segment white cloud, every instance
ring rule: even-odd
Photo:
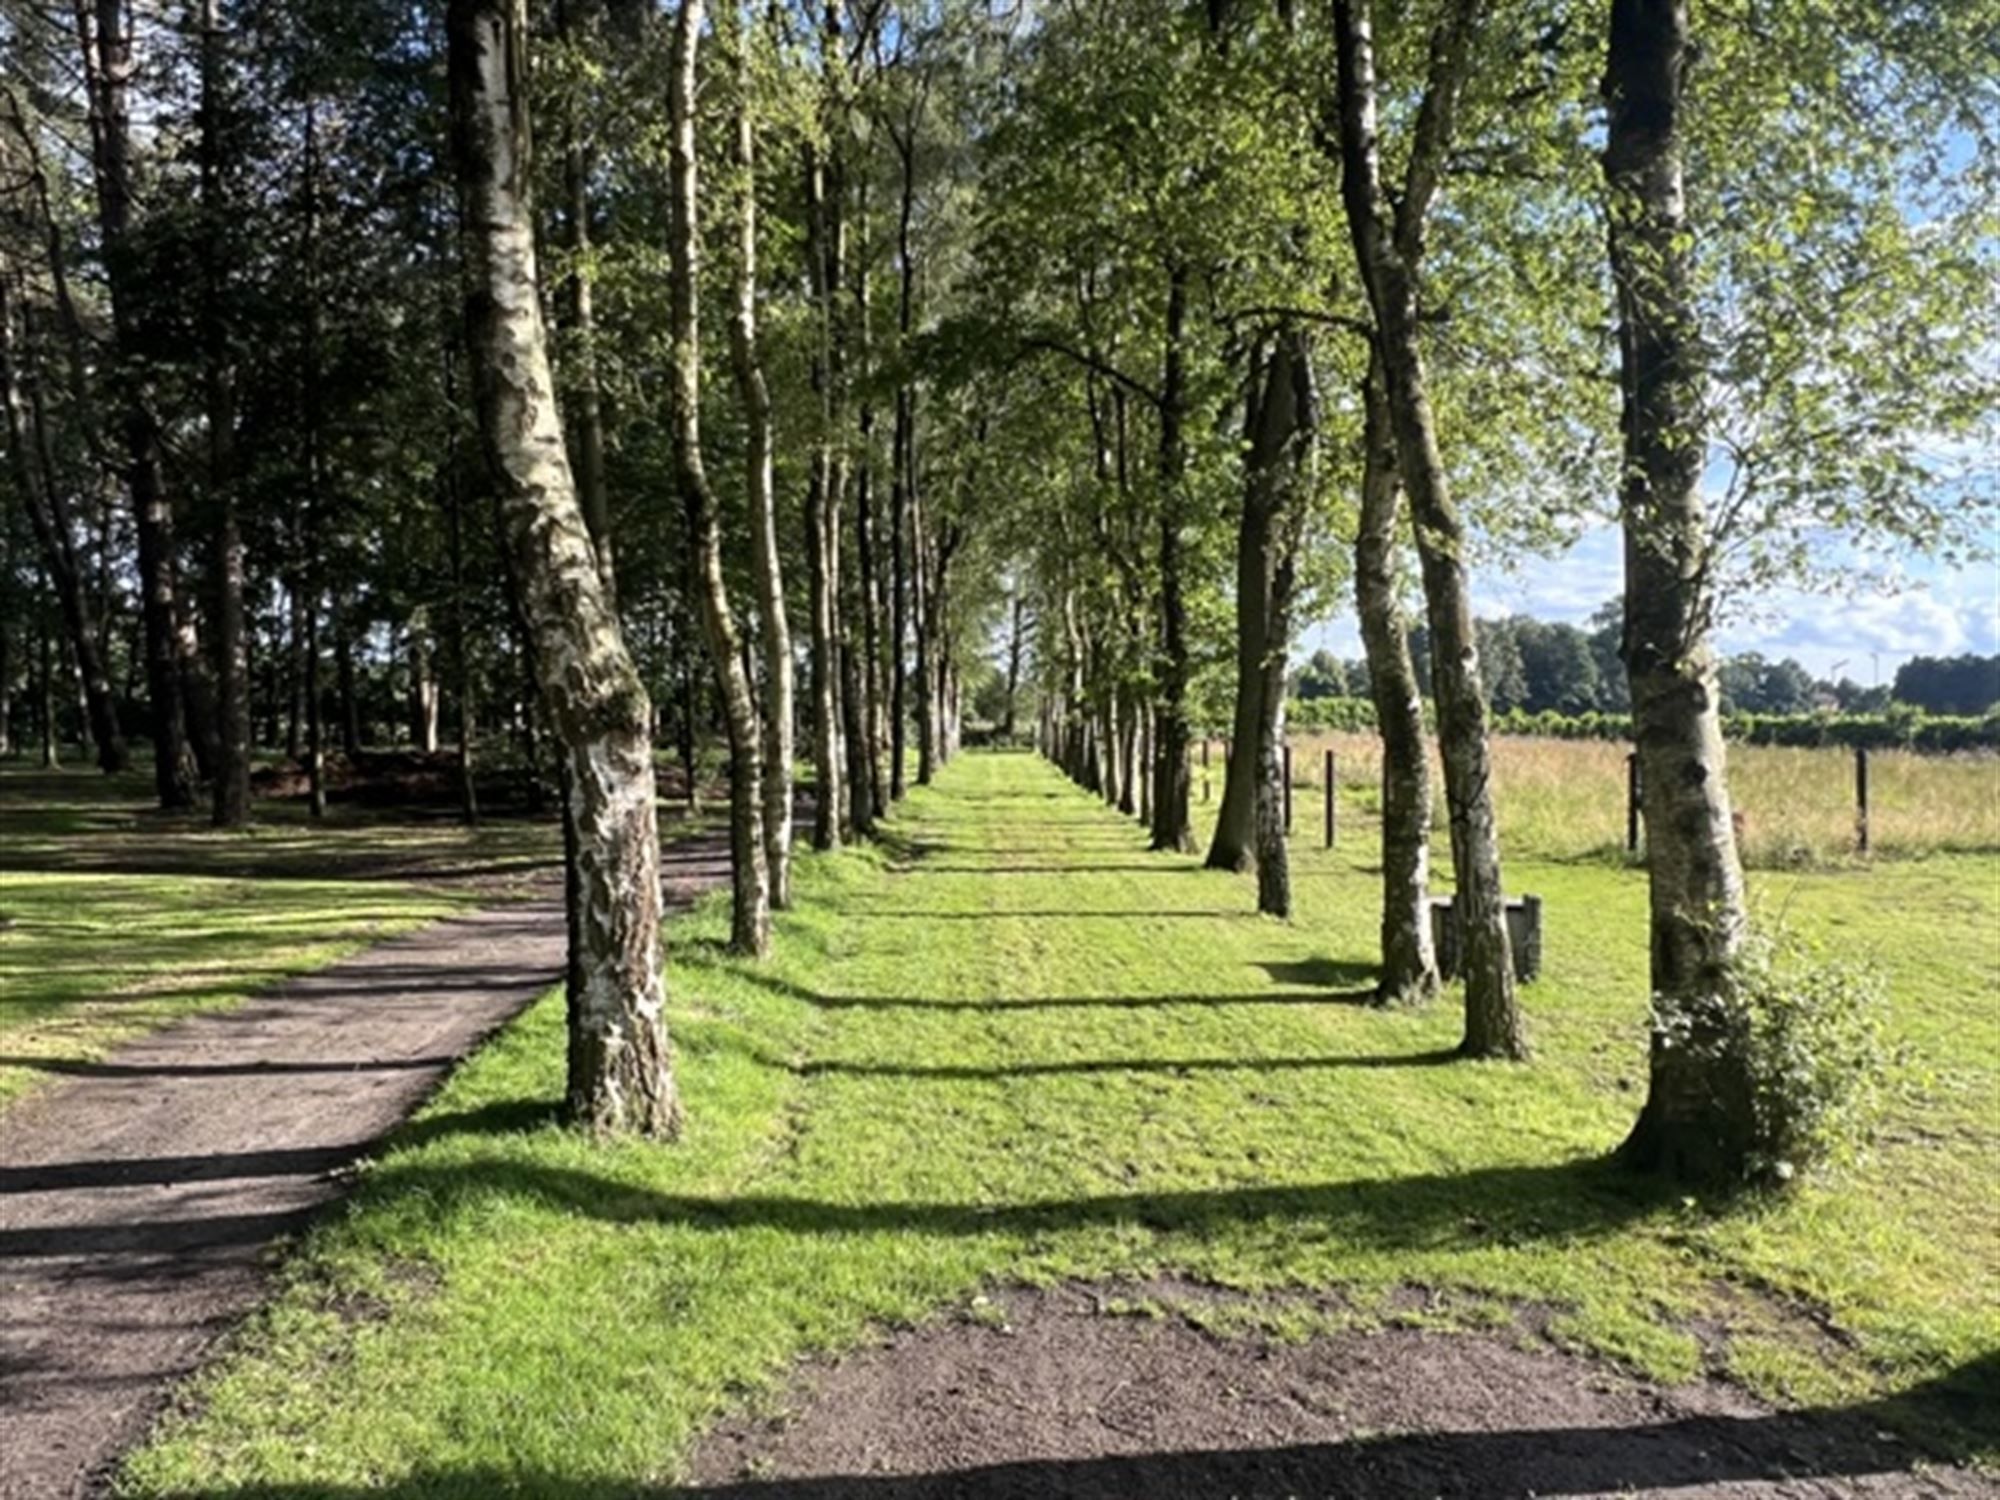
[[[1776,589],[1755,600],[1721,631],[1718,644],[1728,654],[1756,651],[1773,658],[1793,656],[1817,675],[1827,675],[1841,662],[1840,673],[1863,683],[1890,680],[1897,665],[1912,654],[2000,653],[2000,567],[1988,562],[1957,569],[1915,558],[1906,565],[1898,590],[1839,597]],[[1566,552],[1554,558],[1525,560],[1513,570],[1487,569],[1473,577],[1475,609],[1482,616],[1517,613],[1580,624],[1623,588],[1621,543],[1615,526],[1591,528]],[[1345,657],[1361,654],[1351,607],[1304,631],[1303,650],[1329,649]]]

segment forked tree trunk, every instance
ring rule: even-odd
[[[1647,1101],[1621,1153],[1634,1167],[1692,1181],[1740,1180],[1757,1142],[1753,1086],[1744,1043],[1726,994],[1746,923],[1744,887],[1727,790],[1706,588],[1709,554],[1700,487],[1706,452],[1698,315],[1690,282],[1681,141],[1684,73],[1691,51],[1686,0],[1613,0],[1605,91],[1610,124],[1603,164],[1610,195],[1610,251],[1619,315],[1625,463],[1620,499],[1626,575],[1624,639],[1646,828],[1654,1023]]]
[[[603,589],[594,547],[576,498],[557,413],[537,290],[528,150],[525,0],[451,0],[448,15],[453,140],[468,264],[468,317],[481,431],[533,635],[540,692],[567,762],[575,842],[573,922],[577,962],[569,996],[569,1113],[594,1131],[673,1135],[680,1121],[664,1007],[660,935],[659,851],[648,699]]]
[[[694,118],[697,50],[704,22],[705,0],[682,0],[674,25],[669,81],[670,147],[669,239],[672,342],[668,394],[679,485],[694,543],[704,630],[722,698],[731,759],[731,818],[733,889],[732,948],[740,953],[763,957],[770,949],[769,876],[764,838],[760,738],[755,701],[725,583],[718,506],[704,466],[700,433],[700,356],[698,298],[698,173]]]
[[[99,222],[111,307],[117,390],[121,406],[127,482],[135,515],[147,679],[154,742],[156,791],[162,808],[187,809],[195,803],[196,771],[188,741],[182,692],[173,509],[163,481],[163,443],[144,372],[148,361],[139,305],[144,296],[132,244],[130,89],[135,63],[124,0],[74,0],[92,139]]]
[[[1400,496],[1395,443],[1377,363],[1364,384],[1364,462],[1355,569],[1357,608],[1383,754],[1381,973],[1376,990],[1381,1003],[1422,1002],[1441,987],[1429,919],[1428,890],[1431,796],[1421,697],[1405,625],[1395,594],[1394,563]]]
[[[1336,0],[1342,188],[1356,258],[1373,310],[1401,476],[1412,505],[1431,630],[1433,669],[1457,886],[1454,903],[1465,981],[1465,1029],[1461,1050],[1467,1056],[1521,1058],[1528,1052],[1516,997],[1498,849],[1486,704],[1472,622],[1463,525],[1451,496],[1439,447],[1420,346],[1417,266],[1424,217],[1435,192],[1478,0],[1461,0],[1438,33],[1429,81],[1416,125],[1409,181],[1393,216],[1381,178],[1376,115],[1376,86],[1368,0]]]
[[[739,93],[735,132],[737,258],[734,270],[735,303],[730,328],[732,368],[746,428],[744,469],[752,532],[754,574],[765,668],[763,712],[763,830],[771,907],[782,911],[791,905],[794,775],[794,668],[778,538],[772,452],[772,404],[758,345],[757,310],[756,141],[752,97],[751,35],[739,26]]]

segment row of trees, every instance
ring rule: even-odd
[[[1710,643],[1719,609],[1760,582],[1819,583],[1821,561],[1906,544],[1953,554],[1979,545],[1978,480],[1939,456],[1991,418],[1990,304],[1931,302],[1929,277],[1991,277],[1990,165],[1966,164],[1994,89],[1970,31],[1851,8],[1764,6],[1755,18],[1713,16],[1698,45],[1676,0],[1510,9],[1445,0],[1383,16],[1356,2],[1323,13],[1225,3],[1173,16],[1052,12],[1023,52],[1019,136],[996,133],[1012,213],[1036,223],[1030,279],[1005,282],[1014,346],[1067,372],[1071,436],[1032,551],[1045,745],[1078,781],[1129,808],[1134,778],[1148,781],[1154,846],[1185,848],[1184,752],[1192,686],[1219,677],[1224,700],[1194,705],[1197,722],[1228,728],[1231,761],[1209,864],[1258,870],[1260,910],[1289,911],[1275,756],[1292,623],[1351,581],[1367,657],[1359,673],[1385,746],[1381,997],[1422,998],[1438,986],[1429,937],[1425,696],[1434,701],[1465,969],[1465,1054],[1519,1058],[1526,1050],[1507,947],[1487,748],[1490,705],[1546,700],[1630,709],[1646,786],[1655,1020],[1651,1091],[1627,1158],[1685,1177],[1734,1177],[1754,1158],[1761,1117],[1735,972],[1747,922],[1718,722],[1726,686],[1762,704],[1797,686],[1784,666],[1742,661],[1722,680]],[[1482,554],[1560,545],[1585,521],[1577,493],[1612,496],[1625,539],[1626,596],[1589,630],[1471,619],[1467,573]],[[1060,433],[1038,443],[1044,473],[1056,467]]]
[[[1977,716],[2000,704],[2000,656],[1914,657],[1898,668],[1893,683],[1864,687],[1848,677],[1819,679],[1792,657],[1771,660],[1756,651],[1725,656],[1718,663],[1718,687],[1723,714],[1798,715],[1830,710],[1846,713],[1880,713],[1895,702],[1940,715]],[[1616,600],[1593,616],[1588,628],[1518,615],[1475,621],[1479,650],[1488,670],[1490,700],[1495,711],[1562,714],[1628,713],[1630,704],[1620,650],[1623,604]],[[1292,694],[1302,701],[1370,696],[1368,659],[1343,660],[1319,649],[1292,674]],[[1409,637],[1418,684],[1427,696],[1431,691],[1427,632],[1413,625]]]
[[[976,0],[832,0],[764,8],[621,0],[452,0],[447,23],[383,0],[200,0],[134,15],[130,0],[0,1],[8,111],[0,126],[10,409],[5,618],[69,655],[107,765],[130,728],[148,732],[162,803],[184,805],[205,775],[221,822],[244,817],[250,710],[293,702],[317,795],[327,733],[324,682],[397,655],[454,726],[469,813],[478,730],[506,727],[559,772],[572,832],[572,1106],[598,1128],[671,1131],[675,1118],[656,943],[652,746],[666,701],[685,747],[713,702],[729,748],[737,946],[758,953],[786,894],[795,752],[810,755],[815,845],[861,836],[956,745],[974,657],[1000,642],[990,698],[1169,851],[1195,847],[1187,748],[1195,724],[1231,723],[1232,752],[1210,864],[1257,871],[1260,908],[1290,910],[1278,764],[1292,636],[1352,587],[1386,758],[1383,997],[1431,993],[1424,690],[1435,699],[1465,971],[1467,1054],[1522,1056],[1486,747],[1501,651],[1471,616],[1471,571],[1486,554],[1556,545],[1608,506],[1626,528],[1628,584],[1612,677],[1626,680],[1646,770],[1660,1044],[1635,1158],[1694,1175],[1739,1165],[1749,1124],[1724,1001],[1742,922],[1708,643],[1717,600],[1747,579],[1800,576],[1832,535],[1951,549],[1975,543],[1979,517],[1943,464],[1991,409],[1991,157],[1959,145],[1991,127],[1977,16],[1912,26],[1874,8],[1775,4],[1709,28],[1697,64],[1677,0],[1300,6],[1127,0],[1000,11]],[[1693,1069],[1665,1038],[1693,1036],[1719,1060]],[[144,724],[120,712],[143,676]]]

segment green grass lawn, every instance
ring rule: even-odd
[[[682,1144],[594,1146],[552,1123],[564,1069],[560,998],[549,997],[462,1069],[290,1263],[282,1292],[126,1471],[134,1493],[279,1496],[390,1488],[406,1494],[606,1496],[673,1474],[689,1440],[724,1409],[771,1389],[798,1355],[852,1345],[874,1326],[958,1307],[994,1280],[1142,1279],[1167,1270],[1256,1293],[1198,1314],[1291,1337],[1333,1324],[1417,1319],[1529,1337],[1528,1326],[1664,1378],[1720,1368],[1774,1398],[1821,1405],[1875,1399],[1942,1377],[1976,1382],[1990,1424],[2000,1324],[1993,1186],[2000,1136],[2000,862],[1957,856],[1854,872],[1760,878],[1759,899],[1798,926],[1874,956],[1893,974],[1903,1062],[1886,1139],[1850,1174],[1734,1214],[1635,1189],[1599,1164],[1636,1112],[1643,1087],[1644,950],[1642,877],[1601,863],[1512,865],[1509,882],[1547,899],[1547,977],[1525,995],[1538,1055],[1526,1066],[1451,1061],[1460,1026],[1452,997],[1419,1014],[1364,1006],[1377,918],[1370,829],[1351,827],[1338,854],[1300,849],[1298,918],[1286,925],[1253,916],[1251,882],[1144,852],[1142,834],[1024,755],[966,755],[897,813],[891,842],[804,862],[774,958],[760,968],[721,955],[727,912],[715,901],[672,927],[671,999],[690,1126]],[[1992,1454],[1992,1427],[1956,1439]]]
[[[325,823],[312,824],[301,806],[263,801],[251,829],[215,831],[202,813],[169,816],[153,809],[151,777],[137,772],[108,778],[83,766],[51,772],[17,765],[0,768],[0,1107],[46,1080],[100,1057],[116,1042],[199,1011],[225,1007],[285,977],[323,966],[368,943],[493,898],[560,858],[560,830],[551,822],[497,822],[469,830],[446,818],[412,823],[337,807]]]

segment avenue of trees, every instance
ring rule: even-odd
[[[107,771],[143,759],[163,805],[249,820],[253,746],[292,756],[322,811],[332,765],[384,737],[452,757],[464,816],[479,817],[484,759],[503,758],[563,806],[569,845],[571,1111],[594,1129],[672,1135],[678,1124],[658,930],[656,777],[674,762],[688,790],[719,743],[734,849],[733,946],[760,956],[790,895],[792,849],[865,838],[956,751],[975,712],[1021,733],[1169,850],[1255,874],[1258,910],[1291,912],[1279,758],[1300,627],[1354,601],[1366,668],[1306,667],[1372,700],[1385,747],[1380,996],[1419,1001],[1440,987],[1427,916],[1432,798],[1447,808],[1468,1057],[1525,1058],[1487,747],[1496,706],[1629,711],[1645,776],[1654,1023],[1650,1090],[1626,1157],[1689,1179],[1738,1179],[1767,1146],[1735,979],[1747,929],[1719,721],[1724,696],[1790,692],[1789,663],[1717,664],[1716,622],[1760,584],[1824,584],[1908,548],[1969,558],[1986,542],[1977,468],[1995,408],[1997,171],[1993,6],[1623,0],[988,4],[988,0],[823,0],[762,6],[650,0],[0,0],[0,439],[0,736],[76,723]],[[1473,619],[1473,578],[1497,558],[1552,552],[1605,518],[1622,527],[1627,591],[1590,629]],[[1229,725],[1230,755],[1213,838],[1198,850],[1188,746],[1208,726]]]

